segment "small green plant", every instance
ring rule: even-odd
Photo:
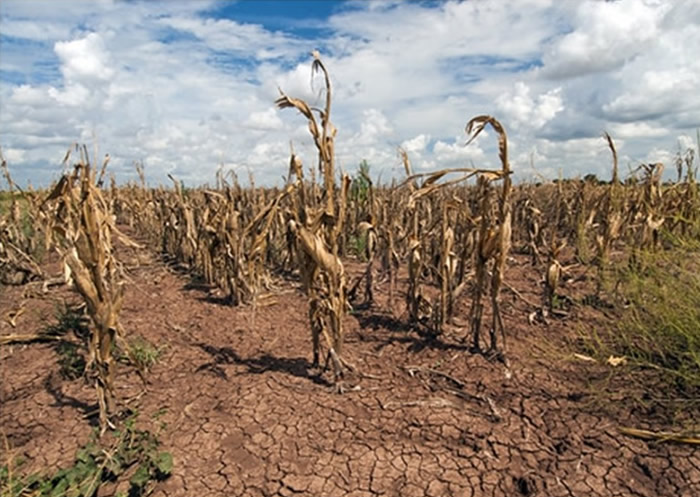
[[[85,348],[82,346],[71,342],[61,341],[56,344],[55,349],[59,356],[58,360],[61,374],[65,379],[74,380],[83,376],[86,368],[86,362],[84,354]]]
[[[371,182],[369,173],[370,169],[370,166],[367,160],[361,160],[358,171],[352,179],[350,191],[350,200],[362,205],[368,199]]]
[[[152,367],[156,364],[162,353],[162,348],[155,347],[154,345],[142,337],[137,337],[128,342],[127,358],[139,371],[143,375],[150,371]]]
[[[89,338],[89,331],[86,318],[82,310],[82,307],[68,304],[62,306],[58,306],[55,311],[55,315],[56,323],[48,326],[45,331],[48,335],[56,337],[65,337],[69,332],[73,332],[78,339],[83,340]]]
[[[51,497],[60,496],[93,497],[101,486],[108,485],[133,497],[147,495],[151,493],[156,482],[166,479],[172,472],[173,463],[172,454],[159,450],[160,443],[156,434],[135,427],[136,413],[125,421],[122,428],[108,433],[104,438],[109,443],[101,443],[96,431],[85,446],[77,451],[74,463],[71,467],[59,470],[55,474],[47,476],[38,474],[23,476],[16,476],[17,467],[11,467],[20,463],[10,461],[0,468],[0,497]]]
[[[350,236],[348,240],[348,248],[349,254],[354,256],[363,261],[367,260],[367,233],[361,233],[355,236]]]

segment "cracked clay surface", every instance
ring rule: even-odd
[[[579,365],[551,363],[533,354],[531,344],[538,331],[529,326],[518,303],[511,303],[504,311],[509,331],[509,368],[468,352],[456,335],[431,344],[408,329],[398,309],[396,319],[380,309],[361,311],[347,317],[346,355],[366,376],[349,379],[342,396],[310,367],[311,349],[307,323],[307,303],[293,283],[282,283],[274,297],[255,307],[231,308],[214,302],[203,289],[158,261],[140,254],[142,264],[133,270],[121,321],[127,334],[140,335],[165,349],[148,377],[148,391],[133,401],[146,422],[158,411],[167,427],[160,437],[164,448],[173,454],[175,465],[172,477],[156,486],[157,497],[198,496],[432,496],[665,496],[694,497],[700,495],[700,450],[691,445],[651,442],[625,437],[617,430],[628,414],[623,405],[616,416],[597,411],[588,400]],[[58,375],[57,355],[48,344],[31,344],[1,348],[0,421],[13,451],[27,460],[27,470],[53,470],[72,461],[76,449],[87,441],[91,428],[85,414],[94,408],[94,391],[81,380],[69,382]],[[63,288],[47,296],[31,298],[18,326],[30,333],[50,321],[60,298],[78,300]],[[116,385],[119,398],[135,397],[141,390],[140,379],[130,368],[120,365]],[[22,289],[8,288],[0,292],[0,308],[5,312],[19,302]],[[18,332],[3,321],[0,333]],[[546,333],[565,333],[563,325]]]

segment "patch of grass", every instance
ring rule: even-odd
[[[700,276],[697,261],[700,250],[700,242],[666,238],[667,250],[639,253],[633,263],[617,269],[618,318],[610,330],[589,330],[581,335],[582,352],[598,358],[603,363],[611,358],[624,358],[624,364],[609,366],[625,376],[630,391],[642,392],[640,401],[648,407],[657,399],[661,404],[678,406],[688,414],[700,405]],[[684,417],[681,411],[678,418]]]
[[[92,497],[98,493],[98,489],[106,487],[104,495],[143,496],[151,493],[156,482],[166,479],[172,473],[173,461],[172,456],[169,452],[161,451],[157,434],[137,428],[135,422],[137,414],[133,414],[123,424],[122,428],[109,433],[100,441],[96,430],[87,444],[77,451],[73,465],[58,471],[51,475],[44,475],[37,473],[26,476],[16,474],[21,467],[21,461],[13,461],[9,459],[0,468],[0,497],[49,497],[59,496]]]
[[[84,375],[86,366],[86,361],[84,353],[84,347],[80,345],[70,342],[62,341],[57,344],[55,349],[59,356],[60,373],[65,379],[72,380],[78,379]]]
[[[136,337],[128,343],[127,359],[143,374],[150,372],[151,368],[156,364],[162,353],[163,347],[157,347],[142,337]]]
[[[694,244],[677,247],[670,252],[642,254],[640,267],[626,270],[622,274],[623,295],[627,299],[623,319],[619,321],[610,343],[614,351],[629,358],[633,364],[645,368],[653,368],[663,373],[680,391],[689,393],[700,389],[700,277],[693,263],[700,253],[700,247]]]

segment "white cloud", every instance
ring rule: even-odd
[[[13,163],[17,162],[21,163],[24,159],[26,151],[19,149],[9,148],[2,151],[3,156],[9,163]]]
[[[37,105],[43,102],[47,98],[47,93],[45,89],[32,87],[32,86],[23,84],[12,88],[11,97],[12,102],[21,105]]]
[[[363,111],[363,121],[362,121],[359,133],[356,137],[358,145],[375,143],[384,137],[391,136],[393,129],[387,118],[380,110],[374,108]]]
[[[671,152],[670,150],[661,148],[655,147],[649,151],[646,156],[641,162],[647,164],[655,164],[660,162],[666,165],[664,169],[668,172],[671,168],[670,167],[673,162],[675,158],[675,152]]]
[[[409,140],[402,142],[401,147],[408,153],[421,153],[426,150],[426,148],[430,141],[430,135],[421,134]]]
[[[299,40],[287,35],[268,31],[260,25],[252,24],[243,24],[224,19],[200,19],[189,17],[166,17],[161,20],[162,24],[180,31],[191,33],[214,50],[236,52],[263,60],[285,56],[297,56],[304,46]]]
[[[603,106],[603,110],[610,116],[618,116],[622,119],[627,120],[643,119],[649,117],[656,117],[669,111],[678,111],[688,106],[697,110],[700,100],[691,98],[700,84],[700,65],[696,64],[695,67],[678,67],[666,70],[648,69],[638,78],[634,87],[630,87],[611,101]]]
[[[610,157],[601,135],[605,129],[614,134],[622,161],[633,163],[676,150],[680,136],[692,136],[700,123],[700,62],[695,47],[700,46],[700,3],[695,0],[638,0],[562,2],[551,0],[503,0],[424,2],[356,2],[322,23],[322,38],[305,40],[291,29],[271,29],[239,19],[220,19],[212,14],[220,4],[208,2],[60,2],[0,2],[3,34],[21,39],[0,44],[0,125],[3,150],[14,150],[11,165],[22,178],[42,183],[56,176],[57,166],[70,142],[97,139],[101,149],[114,157],[110,166],[120,179],[134,178],[133,161],[143,159],[150,182],[164,182],[168,171],[190,183],[212,182],[218,165],[228,164],[245,177],[252,170],[258,184],[275,183],[285,173],[290,139],[307,167],[315,167],[317,155],[304,118],[295,111],[272,108],[279,88],[320,108],[324,105],[323,79],[312,75],[309,52],[318,47],[331,74],[334,100],[331,118],[338,129],[336,152],[339,166],[349,172],[364,158],[370,161],[373,174],[404,175],[396,149],[400,144],[408,151],[417,170],[468,165],[497,165],[496,139],[487,134],[465,149],[464,125],[473,115],[492,114],[507,128],[515,177],[531,176],[530,157],[540,172],[554,177],[561,166],[569,176],[591,172],[607,177]]]
[[[586,0],[580,2],[572,19],[574,30],[559,39],[546,51],[544,59],[544,74],[550,77],[573,77],[618,68],[632,58],[644,52],[660,34],[658,24],[669,7],[669,3],[652,0],[620,0],[613,2],[602,2],[595,0]]]
[[[93,80],[91,79],[107,80],[114,75],[114,70],[110,65],[110,57],[106,50],[102,37],[96,33],[90,33],[85,38],[64,42],[57,42],[53,48],[61,61],[61,70],[66,80],[70,81]]]
[[[85,103],[90,95],[89,90],[81,84],[72,84],[66,87],[64,92],[52,87],[48,91],[49,96],[54,99],[60,104],[69,106],[78,107]]]
[[[653,126],[645,122],[631,122],[629,123],[613,123],[610,127],[610,133],[614,136],[621,138],[659,137],[668,136],[669,134],[669,130],[658,126]]]
[[[437,141],[433,148],[436,159],[441,163],[449,164],[450,167],[467,167],[471,166],[472,162],[481,161],[485,158],[484,150],[480,148],[477,142],[473,142],[466,147],[463,140],[460,144],[456,139],[453,143],[449,143],[442,141]],[[492,165],[492,160],[485,163],[473,164],[478,167],[483,167]]]
[[[503,116],[516,125],[538,129],[542,127],[558,113],[564,109],[561,94],[561,88],[556,88],[537,96],[534,100],[530,95],[530,87],[520,80],[515,85],[512,91],[503,94],[496,99],[496,106]]]
[[[264,111],[253,112],[246,121],[245,124],[255,129],[264,131],[269,130],[278,130],[283,127],[283,123],[278,114],[275,108],[272,107]]]
[[[678,137],[678,143],[681,150],[684,151],[688,149],[695,149],[697,153],[697,148],[700,144],[697,143],[696,138],[693,138],[687,135],[683,134]]]
[[[16,37],[36,41],[47,41],[66,37],[70,35],[69,29],[56,23],[46,22],[39,22],[27,20],[18,20],[3,26],[3,34],[6,36]]]

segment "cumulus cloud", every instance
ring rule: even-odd
[[[610,133],[617,137],[622,138],[658,137],[666,136],[670,134],[669,130],[662,127],[654,126],[642,121],[643,122],[617,123],[610,124]]]
[[[430,135],[421,134],[411,139],[405,141],[401,143],[401,147],[408,153],[421,153],[426,150],[426,148],[430,141]]]
[[[500,115],[504,116],[507,120],[519,127],[523,126],[538,129],[542,127],[564,108],[561,95],[561,88],[555,88],[533,99],[530,95],[530,88],[524,82],[520,81],[515,84],[513,90],[500,95],[496,100],[496,105]]]
[[[206,19],[187,17],[166,17],[161,20],[162,25],[184,32],[192,34],[214,50],[233,52],[263,60],[277,58],[284,56],[296,56],[305,49],[300,40],[282,33],[269,31],[257,24],[243,24],[224,19]]]
[[[90,33],[86,37],[70,41],[56,43],[54,49],[61,62],[61,71],[67,81],[72,82],[78,81],[107,80],[113,76],[115,71],[110,65],[109,55],[106,50],[102,37],[96,33]]]
[[[3,150],[3,155],[5,159],[11,163],[18,162],[23,162],[26,151],[21,149],[8,148],[8,149]]]
[[[41,104],[47,97],[47,93],[45,89],[38,88],[22,84],[11,89],[11,101],[16,104],[29,106]]]
[[[355,137],[358,145],[369,144],[375,143],[383,138],[391,135],[393,131],[392,127],[387,118],[380,110],[372,108],[364,111],[359,133]]]
[[[477,143],[473,143],[467,146],[456,141],[449,143],[442,141],[437,141],[433,148],[437,161],[449,163],[457,167],[463,167],[468,166],[472,162],[485,157],[484,151],[479,147]],[[480,167],[486,165],[480,163]]]
[[[264,111],[253,112],[245,122],[246,125],[254,129],[263,131],[278,130],[283,127],[283,123],[278,114],[275,108],[272,107]]]
[[[496,140],[487,134],[466,148],[464,135],[458,135],[472,115],[491,114],[502,120],[511,141],[511,161],[517,177],[530,177],[532,160],[539,173],[555,177],[562,166],[566,175],[607,174],[610,158],[601,134],[606,129],[615,136],[622,163],[673,156],[681,136],[692,136],[700,123],[700,62],[695,47],[700,46],[700,4],[695,0],[636,0],[564,2],[549,0],[503,0],[427,2],[350,2],[320,24],[322,36],[304,38],[294,31],[222,16],[217,2],[60,2],[34,2],[0,2],[0,14],[5,38],[0,46],[0,143],[20,181],[31,178],[36,185],[55,179],[64,150],[75,140],[95,141],[114,158],[110,166],[120,180],[134,178],[133,161],[144,161],[149,182],[163,182],[169,172],[190,183],[211,182],[221,163],[245,176],[250,169],[259,185],[276,183],[285,171],[290,139],[307,167],[315,166],[317,155],[304,118],[294,110],[279,111],[272,106],[280,90],[322,108],[325,97],[322,77],[311,73],[309,51],[320,48],[332,78],[334,101],[331,118],[338,129],[336,152],[339,166],[350,172],[363,158],[371,162],[373,175],[403,175],[396,148],[403,145],[419,171],[452,166],[497,164]]]
[[[543,73],[550,78],[572,77],[614,69],[647,50],[659,34],[659,23],[670,7],[669,3],[652,0],[620,0],[613,2],[602,2],[595,0],[586,0],[579,3],[571,21],[573,30],[560,38],[545,52]]]
[[[687,135],[683,134],[678,137],[678,144],[681,150],[695,149],[699,145],[695,139]]]

